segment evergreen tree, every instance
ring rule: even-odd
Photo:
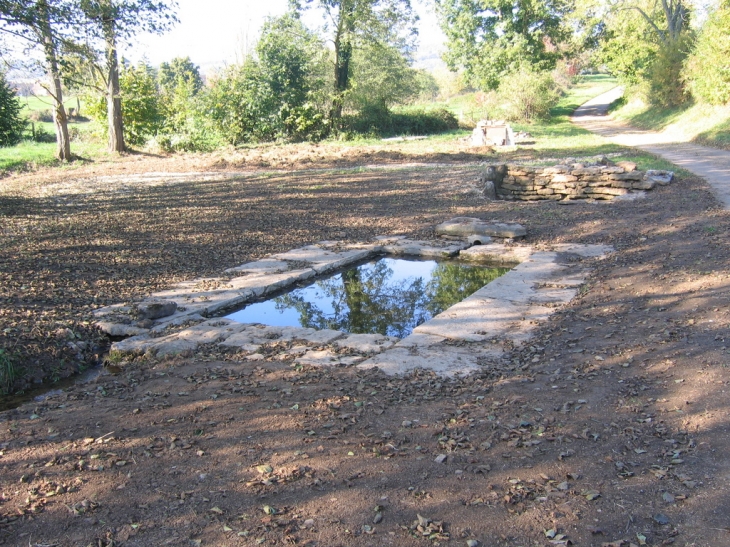
[[[10,86],[7,81],[4,73],[0,72],[0,146],[11,146],[16,144],[21,140],[23,130],[26,124],[25,120],[20,114],[22,107],[16,93]]]

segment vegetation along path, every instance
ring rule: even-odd
[[[730,151],[721,150],[666,138],[659,132],[637,129],[607,117],[609,106],[622,96],[623,88],[617,87],[587,102],[576,110],[572,116],[573,122],[584,128],[608,138],[621,145],[634,147],[661,157],[706,179],[726,209],[730,209]]]

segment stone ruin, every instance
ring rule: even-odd
[[[480,120],[477,124],[472,134],[471,143],[474,146],[509,146],[514,145],[514,138],[512,128],[504,121]]]
[[[558,201],[582,199],[592,199],[609,200],[619,197],[654,189],[658,185],[666,185],[673,181],[674,175],[673,171],[655,170],[640,171],[635,163],[627,161],[614,163],[603,156],[594,162],[574,162],[568,161],[554,166],[544,167],[523,166],[514,164],[488,165],[480,179],[485,197],[489,199],[520,200],[525,201],[548,200]]]

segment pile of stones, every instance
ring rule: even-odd
[[[674,173],[670,171],[656,170],[640,171],[635,163],[627,161],[614,163],[604,157],[594,162],[569,162],[547,167],[535,167],[512,164],[494,165],[487,166],[480,179],[485,197],[492,199],[519,200],[523,201],[593,199],[610,200],[620,196],[654,189],[658,185],[667,185],[674,179]]]

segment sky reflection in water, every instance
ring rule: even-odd
[[[510,268],[488,268],[451,261],[419,261],[389,258],[382,258],[351,269],[266,301],[252,304],[225,317],[244,323],[260,323],[273,326],[290,326],[340,330],[349,333],[378,333],[401,338],[408,335],[417,326],[465,298],[491,281],[507,272]]]

